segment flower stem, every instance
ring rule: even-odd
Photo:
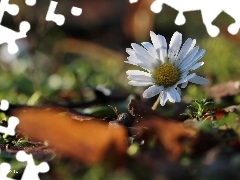
[[[154,110],[156,110],[160,103],[160,94],[157,99],[153,105],[152,108]]]

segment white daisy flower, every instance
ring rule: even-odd
[[[188,38],[185,42],[180,50],[182,42],[182,34],[176,31],[173,35],[169,45],[169,49],[167,51],[167,45],[165,37],[160,35],[156,35],[154,32],[150,32],[150,35],[153,45],[148,42],[143,42],[141,46],[137,44],[133,43],[131,45],[133,49],[127,48],[126,52],[129,54],[128,61],[124,61],[127,63],[138,66],[144,69],[146,71],[134,70],[129,70],[126,72],[129,80],[129,84],[135,86],[151,86],[143,92],[143,98],[150,98],[156,95],[160,94],[160,103],[163,107],[168,99],[172,103],[181,101],[179,84],[181,88],[185,88],[189,82],[202,85],[207,84],[208,80],[193,73],[189,74],[190,71],[195,70],[204,64],[204,62],[197,62],[202,58],[205,53],[203,49],[199,51],[199,47],[194,47],[197,40]]]

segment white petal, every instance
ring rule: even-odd
[[[203,49],[199,51],[195,56],[193,60],[195,62],[196,62],[202,58],[206,51],[207,50]]]
[[[147,42],[143,42],[142,45],[145,47],[155,60],[159,59],[158,55],[157,54],[156,50],[151,43]]]
[[[129,81],[130,80],[142,82],[151,82],[155,83],[155,79],[154,79],[151,77],[150,77],[143,75],[132,75],[128,76]]]
[[[131,56],[135,56],[136,52],[132,49],[130,48],[126,48],[126,52]]]
[[[145,66],[141,63],[136,62],[138,63],[131,61],[124,61],[125,63],[138,66],[149,72],[150,72],[152,71],[149,69],[152,69]]]
[[[180,97],[181,94],[176,90],[175,89],[176,102],[181,102],[181,95]]]
[[[161,45],[156,34],[154,32],[150,31],[150,34],[151,40],[153,44],[154,48],[155,48],[157,53],[158,59],[160,59],[160,53]]]
[[[175,85],[181,84],[186,82],[190,80],[189,79],[193,78],[193,77],[197,75],[195,73],[191,73],[193,74],[190,74],[184,78],[179,80]]]
[[[157,35],[157,37],[160,43],[159,58],[163,63],[164,61],[167,56],[167,43],[165,37],[160,35]]]
[[[167,96],[167,91],[163,90],[160,96],[161,96],[160,99],[160,103],[163,107],[168,99]]]
[[[134,62],[139,66],[143,68],[149,70],[147,71],[151,71],[154,70],[153,65],[143,56],[139,54],[136,54],[136,58],[132,57],[131,56],[127,58],[129,61],[133,61]]]
[[[191,63],[198,52],[199,47],[197,46],[198,47],[194,47],[191,51],[182,61],[178,67],[181,71],[181,69],[186,69],[186,66]]]
[[[189,72],[183,72],[182,74],[181,72],[180,79],[183,79],[187,77],[188,73]]]
[[[187,81],[183,83],[182,82],[181,88],[186,88],[187,84],[188,86],[188,81]]]
[[[148,71],[152,71],[154,66],[152,62],[151,62],[141,54],[139,54],[133,50],[128,48],[127,50],[126,50],[129,55],[130,53],[130,56],[126,58],[130,61],[125,61],[125,63],[131,64],[139,66]]]
[[[137,59],[137,58],[130,57],[126,58],[130,61],[123,61],[126,63],[138,66],[148,71],[149,72],[151,72],[153,69],[151,65],[147,64],[147,62],[144,63]],[[138,58],[141,59],[141,57]]]
[[[137,44],[133,43],[131,45],[136,52],[141,55],[145,57],[147,61],[151,61],[149,62],[154,63],[156,62],[154,58],[148,53],[148,51],[141,46]]]
[[[194,57],[190,63],[193,65],[194,64],[199,60],[202,58],[206,51],[206,50],[203,49],[199,51]]]
[[[191,80],[195,75],[196,77],[196,73],[191,73],[193,74],[189,74],[185,79],[187,82],[190,78]]]
[[[128,61],[136,63],[140,63],[141,61],[135,57],[131,56],[127,57]]]
[[[176,102],[180,102],[181,100],[180,96],[178,92],[175,88],[170,88],[167,93],[167,96],[170,102],[175,103]]]
[[[196,40],[192,40],[191,38],[188,38],[183,45],[180,51],[175,65],[178,66],[181,62],[186,56],[189,51],[195,46]]]
[[[196,44],[196,40],[194,38],[192,42],[192,43],[188,51],[187,51],[186,55],[193,49]]]
[[[170,102],[175,103],[175,97],[173,91],[172,93],[172,89],[169,89],[169,91],[167,91],[167,97]]]
[[[148,73],[143,71],[137,70],[130,70],[126,71],[126,74],[129,75],[142,75],[151,77],[152,76]]]
[[[156,50],[158,56],[158,60],[159,58],[163,64],[165,57],[166,59],[167,53],[167,45],[165,37],[164,37],[160,35],[157,36],[154,32],[150,31],[150,36],[153,44]]]
[[[123,61],[128,64],[137,65],[135,62],[129,61]]]
[[[179,52],[182,42],[182,34],[178,32],[175,32],[172,37],[170,42],[169,46],[168,55],[169,61],[172,65],[174,63]]]
[[[150,98],[160,93],[164,88],[163,86],[154,85],[152,86],[151,86],[143,92],[143,97],[146,98]]]
[[[160,49],[161,47],[161,45],[158,39],[156,34],[154,32],[150,31],[150,34],[151,40],[155,48],[156,49]]]
[[[189,79],[189,83],[190,82],[197,84],[204,85],[209,83],[207,79],[204,78],[197,75],[196,74],[193,78]]]
[[[189,71],[196,62],[202,58],[205,53],[205,52],[204,48],[203,50],[201,50],[198,52],[197,53],[190,61],[189,59],[189,62],[185,64],[186,65],[181,68],[179,67],[181,72],[188,71]],[[183,64],[186,62],[182,63]],[[182,66],[181,64],[180,66]]]
[[[152,62],[144,56],[142,54],[138,54],[137,52],[136,57],[136,58],[142,62],[143,63],[152,64]],[[146,50],[145,49],[145,51],[146,51]]]
[[[190,68],[190,70],[195,70],[202,66],[204,63],[205,62],[199,62],[197,63]]]
[[[177,90],[180,96],[181,96],[181,90],[178,86],[177,89]]]
[[[175,92],[176,102],[180,102],[181,100],[181,95],[180,97],[181,93],[179,93],[179,91],[175,89],[174,90]]]
[[[145,63],[137,63],[137,67],[138,66],[148,71],[148,72],[152,72],[153,70],[154,69],[150,66],[149,66]]]
[[[134,81],[130,81],[127,83],[133,86],[147,86],[152,85],[155,83],[149,82],[144,82]]]

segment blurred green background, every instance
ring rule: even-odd
[[[53,22],[46,22],[45,17],[50,1],[38,1],[34,7],[29,7],[25,5],[24,1],[10,0],[10,3],[17,3],[20,7],[20,11],[18,15],[13,17],[6,13],[4,15],[2,24],[18,32],[19,23],[23,20],[29,21],[32,26],[27,38],[17,41],[20,49],[19,53],[15,55],[8,55],[5,44],[0,46],[0,64],[1,68],[0,75],[0,98],[6,98],[10,103],[32,104],[55,101],[79,101],[93,98],[87,88],[94,88],[101,85],[107,88],[121,90],[131,92],[141,93],[143,89],[131,87],[127,84],[127,80],[125,72],[128,69],[134,69],[135,67],[123,63],[127,56],[125,49],[130,47],[131,42],[140,43],[144,41],[150,41],[149,32],[151,30],[158,34],[164,35],[169,43],[172,34],[176,31],[183,33],[183,42],[189,37],[196,39],[200,49],[206,49],[206,54],[203,58],[205,65],[196,72],[210,80],[209,86],[223,82],[234,80],[238,80],[240,63],[239,57],[240,33],[234,36],[229,34],[227,30],[228,25],[234,22],[232,18],[223,12],[214,20],[213,24],[217,25],[221,31],[219,35],[215,38],[210,37],[207,33],[202,21],[201,11],[185,12],[186,22],[183,26],[174,25],[174,21],[178,12],[167,5],[163,5],[163,10],[158,14],[151,13],[149,6],[152,1],[144,0],[131,4],[127,1],[108,0],[96,1],[98,0],[89,1],[85,0],[79,1],[74,0],[66,1],[59,1],[56,12],[65,15],[66,19],[64,26],[58,26]],[[191,84],[187,89],[183,91],[183,95],[188,94],[185,100],[202,96],[209,96],[204,92],[200,92],[204,88],[197,88]],[[72,6],[80,7],[84,10],[81,16],[75,17],[71,15],[70,10]]]
[[[183,92],[183,100],[188,102],[194,99],[210,98],[208,89],[212,86],[220,83],[239,80],[240,70],[240,33],[234,36],[228,33],[227,28],[235,20],[223,12],[212,22],[219,27],[221,32],[217,37],[213,38],[209,36],[203,23],[200,11],[188,12],[184,13],[187,22],[181,26],[174,25],[174,21],[178,12],[165,4],[162,10],[158,15],[151,12],[149,7],[153,0],[141,0],[137,3],[131,4],[126,0],[121,1],[117,0],[77,0],[59,1],[56,12],[64,15],[66,19],[64,26],[58,26],[53,22],[47,22],[45,19],[50,0],[38,0],[34,7],[25,6],[24,0],[10,0],[10,2],[19,5],[20,11],[18,15],[13,17],[5,12],[2,24],[18,32],[19,24],[23,19],[29,21],[32,29],[28,32],[27,38],[16,41],[21,51],[14,55],[8,54],[6,44],[0,45],[0,99],[7,99],[10,103],[34,105],[68,102],[88,102],[95,98],[94,89],[105,87],[118,93],[137,94],[141,97],[144,87],[133,87],[127,84],[126,70],[138,68],[124,63],[127,57],[126,48],[130,48],[132,42],[139,43],[150,40],[149,31],[153,31],[166,37],[168,44],[175,30],[183,33],[183,42],[188,38],[195,38],[201,49],[206,49],[206,54],[202,59],[206,64],[197,70],[198,74],[208,79],[210,84],[203,87],[190,84]],[[75,162],[62,161],[56,159],[50,163],[52,172],[57,173],[55,177],[67,179],[102,179],[107,170],[100,164],[90,168],[82,166]],[[139,179],[139,177],[134,178],[130,172],[115,173],[108,174],[108,179]],[[82,15],[78,17],[72,16],[70,12],[72,5],[83,9]],[[124,108],[129,101],[123,99],[121,103],[110,105]],[[45,174],[45,179],[52,179]],[[5,161],[9,158],[2,155]],[[85,108],[85,112],[92,113]],[[22,169],[22,166],[15,169]]]

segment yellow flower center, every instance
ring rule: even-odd
[[[177,68],[174,66],[170,64],[164,63],[157,67],[152,73],[152,79],[153,77],[156,81],[156,84],[161,85],[167,87],[174,85],[179,79],[180,78],[180,74]]]

